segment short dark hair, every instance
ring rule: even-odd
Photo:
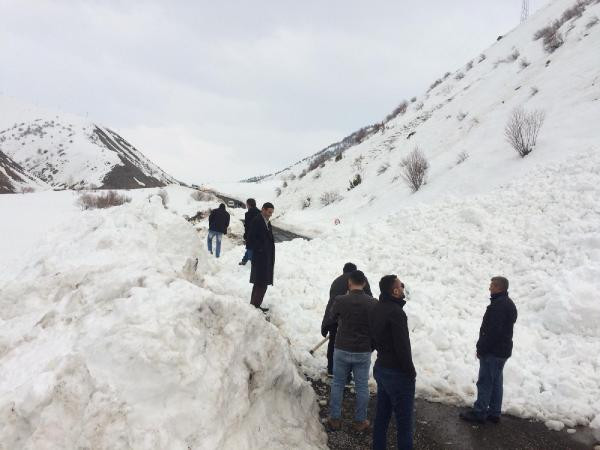
[[[270,202],[267,202],[263,204],[262,209],[274,209],[274,205]]]
[[[509,286],[509,282],[508,279],[502,276],[496,276],[491,278],[491,281],[504,291],[508,291]]]
[[[393,286],[398,277],[393,274],[389,274],[391,275],[386,275],[382,277],[379,283],[380,292],[382,293],[386,293],[391,294],[393,289]]]
[[[343,274],[350,273],[357,270],[357,266],[353,263],[352,262],[348,262],[344,265],[343,270]]]
[[[246,201],[247,205],[249,205],[251,207],[256,207],[256,200],[252,198],[248,198]]]
[[[219,206],[219,209],[225,209],[226,205],[223,203],[222,202]]]
[[[363,272],[359,270],[354,270],[356,271],[351,272],[349,276],[349,279],[353,284],[358,285],[362,285],[366,284],[367,280],[367,279]]]

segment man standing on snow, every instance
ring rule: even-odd
[[[247,212],[245,213],[244,224],[244,233],[243,238],[246,245],[246,250],[244,255],[239,265],[246,265],[247,261],[252,259],[252,249],[248,247],[247,238],[250,225],[256,216],[260,215],[260,212],[256,206],[256,199],[250,198],[246,200]]]
[[[377,359],[374,366],[373,372],[377,385],[377,402],[375,422],[373,430],[373,450],[386,449],[387,432],[392,413],[396,416],[397,445],[398,449],[413,449],[413,412],[415,392],[415,383],[416,373],[412,359],[407,317],[402,308],[405,304],[404,285],[395,275],[386,275],[379,281],[380,293],[379,301],[371,311],[369,319],[370,328],[377,353]]]
[[[225,204],[221,203],[218,209],[212,210],[209,216],[209,231],[207,239],[208,251],[213,255],[212,246],[212,241],[216,236],[216,248],[215,255],[218,259],[220,257],[221,243],[223,234],[227,234],[227,229],[230,222],[230,215],[225,208]]]
[[[351,371],[355,380],[356,400],[354,420],[354,429],[359,432],[366,431],[370,425],[367,419],[367,411],[369,396],[368,383],[372,349],[372,343],[369,328],[368,318],[370,309],[376,304],[375,300],[364,292],[367,280],[363,272],[357,270],[349,274],[348,281],[349,293],[335,298],[331,311],[331,317],[339,323],[335,343],[333,373],[330,395],[330,416],[327,423],[328,427],[333,431],[341,429],[341,411],[344,387]]]
[[[338,296],[348,294],[348,279],[350,274],[358,268],[353,262],[349,262],[344,265],[342,275],[338,276],[331,284],[328,303],[326,307],[321,326],[321,335],[326,338],[329,333],[329,339],[327,353],[328,364],[327,365],[327,373],[329,377],[333,377],[333,359],[335,340],[338,326],[337,321],[331,317],[331,310],[334,300]],[[372,293],[367,279],[364,292],[372,297]]]
[[[479,374],[477,384],[477,399],[472,409],[466,412],[460,413],[460,418],[467,421],[483,424],[487,420],[497,424],[500,420],[503,392],[503,369],[507,360],[512,354],[512,346],[513,328],[517,318],[517,310],[515,305],[508,295],[509,282],[505,277],[497,276],[492,278],[489,288],[491,299],[484,315],[476,348],[476,354],[480,364]]]
[[[271,224],[269,220],[273,213],[274,207],[272,203],[267,202],[263,206],[259,215],[255,217],[250,225],[247,236],[247,247],[252,250],[250,282],[253,286],[251,297],[251,304],[264,312],[268,311],[268,308],[262,308],[261,305],[268,286],[273,284],[274,267],[275,259],[275,249],[274,238]]]

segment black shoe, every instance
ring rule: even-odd
[[[486,420],[494,424],[497,424],[501,421],[500,416],[488,416]]]
[[[258,307],[263,313],[267,313],[269,310],[269,308]]]
[[[242,266],[246,264],[247,262],[247,260],[242,260],[242,261],[238,263],[238,264]]]
[[[474,423],[483,424],[485,423],[485,419],[478,415],[472,410],[470,410],[465,412],[461,412],[459,415],[460,419],[464,420],[465,421]]]

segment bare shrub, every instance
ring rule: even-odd
[[[460,80],[464,78],[465,76],[466,75],[462,72],[458,72],[455,77],[455,80]]]
[[[564,41],[563,37],[559,30],[562,24],[558,19],[551,24],[537,31],[534,35],[534,40],[543,39],[543,46],[546,52],[552,53],[561,46],[563,45]]]
[[[534,150],[536,144],[538,135],[545,118],[545,113],[540,110],[536,110],[529,113],[525,111],[523,107],[518,107],[513,111],[505,128],[504,133],[506,139],[513,148],[523,158]]]
[[[387,163],[384,163],[378,168],[377,173],[379,175],[381,175],[387,171],[390,166],[390,164],[386,162]]]
[[[583,1],[578,1],[575,5],[565,10],[562,15],[560,21],[564,23],[574,18],[578,18],[582,16],[585,10],[586,6]]]
[[[414,107],[416,111],[420,111],[424,106],[424,103],[423,102],[419,102],[414,106],[416,107]]]
[[[335,162],[336,162],[340,161],[343,157],[343,153],[341,151],[337,153],[335,157]]]
[[[413,103],[418,99],[416,97],[412,97],[410,100],[411,103]]]
[[[386,116],[385,121],[387,122],[398,116],[398,115],[402,115],[406,113],[408,106],[408,102],[404,99],[391,113]]]
[[[280,196],[282,192],[281,188],[277,187],[275,190],[276,197],[279,197]]]
[[[323,153],[323,154],[316,156],[310,163],[308,167],[309,172],[314,170],[320,167],[324,167],[325,163],[329,158],[327,154]]]
[[[458,154],[456,163],[457,165],[461,164],[467,160],[470,156],[468,152],[464,151],[463,151]]]
[[[595,16],[590,19],[590,20],[586,25],[586,29],[590,29],[591,28],[597,24],[598,24],[600,20],[599,19],[597,16]]]
[[[331,204],[341,200],[342,198],[340,194],[336,191],[327,191],[322,194],[320,198],[320,201],[323,206],[327,206]]]
[[[426,177],[429,167],[429,163],[421,150],[417,146],[408,156],[402,159],[401,166],[402,170],[401,175],[413,192],[418,191],[426,181]]]
[[[473,67],[473,60],[472,60],[470,61],[469,61],[465,67],[465,71],[470,71]]]
[[[302,202],[301,206],[303,210],[304,209],[309,208],[311,205],[311,197],[309,196],[307,196]]]
[[[484,61],[487,57],[486,55],[482,53],[482,55],[481,53],[478,59],[478,63],[480,63]]]
[[[312,178],[316,180],[320,178],[321,177],[321,173],[320,171],[316,171],[313,176]]]
[[[357,172],[361,172],[363,168],[364,156],[362,155],[358,155],[360,156],[356,157],[352,164],[352,166]]]
[[[452,74],[450,72],[446,72],[443,77],[444,81],[445,80]]]
[[[442,83],[442,79],[437,79],[431,84],[427,91],[428,92],[429,92]]]
[[[511,63],[515,61],[519,58],[520,54],[520,53],[518,49],[513,49],[513,51],[506,57],[502,59],[497,60],[494,66],[495,67],[496,67],[500,64],[505,63]]]
[[[303,170],[302,170],[298,176],[299,179],[301,179],[305,177],[307,175],[308,171],[309,170],[305,169]]]
[[[530,63],[526,58],[522,58],[519,63],[521,68],[523,69],[527,68],[530,64]]]
[[[469,114],[461,111],[460,111],[459,112],[457,115],[457,120],[460,121],[465,120],[463,119]]]
[[[288,185],[287,181],[284,181],[282,185],[282,188],[287,188],[288,186]]]
[[[347,190],[349,191],[353,189],[358,186],[362,182],[362,178],[360,174],[356,174],[353,179],[351,179],[349,183],[349,187]]]
[[[33,187],[22,187],[20,191],[20,192],[24,194],[28,193],[32,193],[36,191],[35,190]]]
[[[131,198],[121,195],[114,191],[108,191],[98,194],[86,193],[80,195],[77,201],[78,205],[84,210],[93,209],[103,209],[131,202]]]
[[[530,92],[530,96],[535,96],[539,91],[540,90],[536,87],[531,87]]]
[[[164,208],[167,208],[168,203],[169,199],[168,192],[163,189],[162,189],[158,191],[157,194],[161,199]]]

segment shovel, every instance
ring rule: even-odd
[[[308,352],[312,355],[314,355],[314,352],[318,349],[326,342],[329,340],[329,335],[322,340],[314,347]]]

